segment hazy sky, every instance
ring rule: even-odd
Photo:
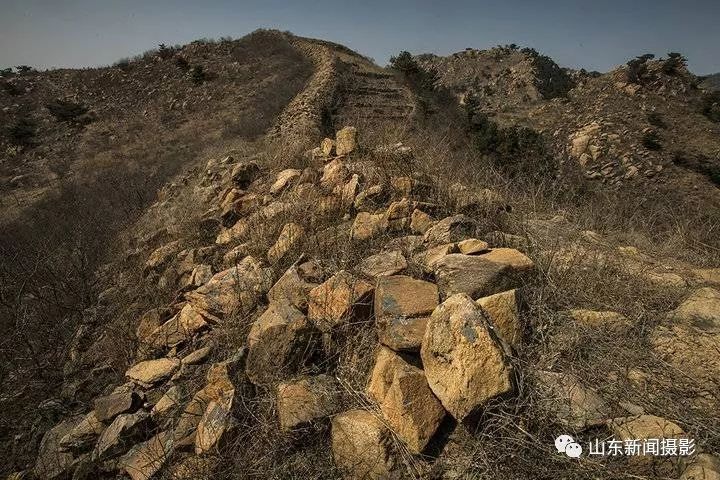
[[[670,51],[678,51],[688,56],[691,70],[700,74],[720,71],[720,0],[507,0],[503,1],[461,0],[422,1],[366,0],[341,1],[213,0],[174,1],[165,0],[0,0],[0,67],[28,64],[39,68],[93,66],[111,64],[120,58],[135,55],[161,44],[185,43],[201,37],[241,36],[261,27],[288,30],[300,35],[332,40],[346,45],[385,64],[389,56],[401,50],[447,54],[469,47],[480,48],[509,43],[532,47],[554,58],[560,65],[606,71],[633,56],[648,52],[663,55]]]

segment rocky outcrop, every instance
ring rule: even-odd
[[[481,308],[466,294],[456,294],[444,301],[431,315],[421,347],[421,355],[425,371],[430,387],[447,411],[458,420],[463,420],[492,399],[512,391],[513,370],[502,347],[483,316]]]
[[[344,478],[353,479],[374,479],[378,480],[390,477],[397,467],[390,448],[390,432],[374,414],[365,410],[351,410],[338,415],[333,418],[331,431],[333,457],[338,468],[342,473]]]

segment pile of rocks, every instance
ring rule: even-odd
[[[365,165],[354,161],[359,149],[357,130],[348,126],[309,153],[321,165],[303,170],[288,169],[268,177],[255,162],[220,162],[203,174],[229,184],[217,193],[217,205],[211,212],[219,227],[214,245],[186,250],[176,240],[153,251],[145,263],[148,276],[178,288],[178,301],[165,308],[148,312],[138,321],[138,361],[125,372],[126,382],[94,400],[90,411],[63,421],[45,434],[33,473],[39,478],[90,478],[122,471],[135,480],[148,479],[163,469],[178,472],[213,456],[233,436],[242,414],[234,406],[264,390],[276,395],[278,430],[296,433],[311,424],[330,423],[330,442],[336,467],[349,479],[402,477],[403,462],[399,450],[411,455],[425,452],[447,415],[460,422],[472,422],[488,403],[510,398],[516,389],[517,366],[511,359],[524,345],[523,286],[535,272],[534,261],[517,249],[493,246],[499,232],[481,232],[475,220],[461,212],[438,219],[441,208],[425,201],[422,193],[433,187],[426,178],[394,177],[389,184],[373,183]],[[251,218],[269,222],[293,214],[288,199],[305,196],[321,192],[310,200],[318,211],[330,203],[339,223],[348,223],[345,242],[374,246],[374,252],[346,269],[334,269],[302,249],[327,234],[307,219],[290,217],[263,258],[246,254],[255,232]],[[306,368],[335,334],[353,324],[374,330],[378,342],[363,396],[367,402],[348,401],[346,382],[332,371]],[[572,376],[536,371],[538,382],[550,397],[567,400],[557,416],[569,426],[578,429],[605,424],[618,436],[651,423],[647,417],[614,419],[605,401]],[[213,335],[226,321],[240,317],[253,320],[245,342],[236,351],[219,352]],[[706,314],[694,297],[676,311],[678,318],[691,319]],[[594,312],[573,311],[578,321],[603,321],[607,316]],[[663,350],[666,335],[685,335],[688,325],[658,334],[657,348]],[[488,194],[468,199],[465,190],[457,205],[491,201]],[[286,268],[290,254],[300,258]],[[670,435],[683,435],[673,423]],[[704,320],[699,326],[716,335]],[[702,291],[717,300],[719,293]],[[712,323],[720,307],[713,306]]]

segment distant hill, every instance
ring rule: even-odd
[[[720,73],[716,73],[714,74],[708,75],[704,77],[702,82],[700,85],[701,87],[709,90],[720,91]]]
[[[697,79],[682,62],[676,65],[669,59],[634,60],[609,72],[601,74],[560,68],[553,60],[531,49],[512,46],[499,46],[485,50],[469,49],[443,57],[428,54],[418,55],[415,61],[435,79],[435,86],[451,92],[461,104],[471,105],[475,112],[506,128],[526,127],[542,134],[556,157],[568,156],[578,162],[587,177],[612,185],[619,185],[630,181],[653,182],[669,177],[680,184],[687,170],[701,173],[717,182],[720,126],[701,114],[702,91],[694,87]],[[718,85],[720,74],[705,78]]]

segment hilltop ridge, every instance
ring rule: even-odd
[[[643,60],[604,74],[568,71],[536,52],[509,47],[466,51],[449,57],[417,56],[400,68],[383,68],[340,44],[274,31],[258,31],[244,38],[161,49],[126,64],[101,69],[28,73],[5,80],[23,91],[2,93],[3,118],[34,120],[33,141],[21,145],[3,136],[5,195],[17,199],[3,208],[0,242],[0,314],[3,330],[0,401],[0,444],[7,460],[0,471],[13,479],[229,479],[233,478],[456,479],[460,478],[695,479],[720,475],[718,324],[720,317],[720,199],[714,179],[718,128],[682,62],[669,71],[663,60]],[[569,433],[584,447],[595,439],[691,439],[697,448],[689,455],[571,457],[556,449],[556,436]],[[72,157],[61,170],[51,169],[65,155]],[[649,147],[648,131],[661,148]]]

